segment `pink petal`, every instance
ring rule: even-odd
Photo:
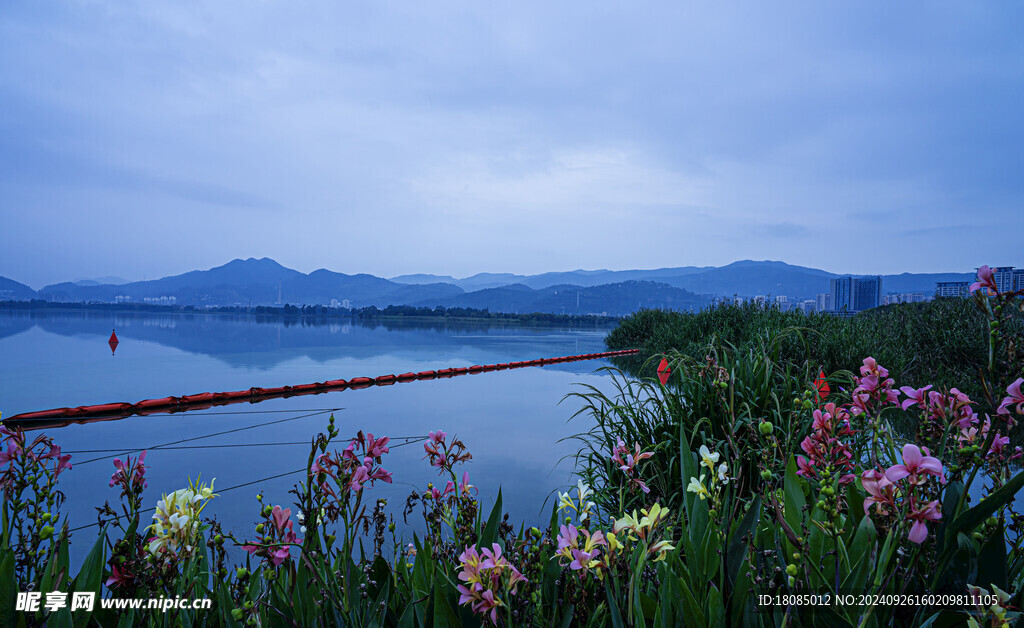
[[[922,521],[915,521],[908,535],[908,540],[916,544],[922,543],[927,537],[927,525]]]
[[[910,475],[911,473],[907,466],[901,464],[899,465],[894,465],[885,471],[885,478],[891,482],[896,482]]]
[[[904,464],[911,469],[915,469],[919,467],[923,459],[923,455],[917,445],[908,442],[903,448],[902,452]]]

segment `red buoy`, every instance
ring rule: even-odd
[[[666,385],[669,378],[671,374],[671,369],[669,368],[667,359],[663,358],[660,363],[657,369],[657,372],[659,380],[663,386]]]
[[[114,330],[112,330],[112,333],[108,341],[108,344],[111,349],[113,356],[115,352],[119,341]]]

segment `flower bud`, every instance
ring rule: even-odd
[[[396,525],[394,523],[390,523],[388,526],[388,530],[393,533],[396,529]]]
[[[804,410],[809,410],[813,409],[813,403],[809,400],[804,400],[802,406]]]
[[[790,576],[795,576],[799,573],[798,568],[795,564],[789,564],[786,568],[786,573]]]
[[[41,529],[39,533],[39,538],[42,540],[46,540],[53,536],[54,530],[54,526],[46,525]]]
[[[243,567],[237,568],[236,575],[238,579],[244,579],[248,577],[249,573],[247,569]]]
[[[273,512],[273,508],[271,506],[267,505],[268,506],[265,506],[262,512],[263,516],[269,516]]]
[[[261,523],[256,526],[255,530],[257,534],[263,534],[265,527],[263,523]]]
[[[531,527],[530,531],[531,535],[535,538],[540,538],[541,536],[541,531],[536,527]]]
[[[758,428],[761,434],[766,436],[772,434],[773,430],[773,424],[768,421],[763,421],[759,424]]]

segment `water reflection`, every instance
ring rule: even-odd
[[[539,512],[549,492],[568,486],[573,443],[558,441],[590,426],[566,421],[579,407],[561,401],[577,382],[602,387],[607,378],[592,371],[608,362],[593,360],[338,392],[172,415],[156,415],[61,428],[50,433],[63,448],[73,451],[74,469],[61,477],[72,528],[95,521],[95,507],[118,496],[108,485],[114,455],[149,447],[151,470],[145,506],[153,506],[161,494],[184,486],[190,477],[216,478],[217,490],[245,485],[222,494],[209,508],[228,528],[246,534],[255,520],[255,494],[263,489],[270,501],[288,506],[295,498],[287,493],[302,474],[283,475],[305,466],[309,441],[325,427],[332,407],[344,437],[361,429],[388,436],[421,436],[440,428],[463,439],[475,457],[466,467],[488,509],[500,485],[512,521],[547,521]],[[216,391],[298,384],[308,382],[603,351],[607,328],[575,329],[453,322],[332,322],[293,325],[228,316],[29,312],[0,317],[0,409],[5,416],[40,409]],[[385,497],[398,520],[407,495],[439,477],[423,458],[422,444],[415,442],[389,453],[385,466],[394,473],[395,484],[374,487],[372,497]],[[106,344],[113,327],[121,342],[113,359]],[[87,548],[90,532],[81,531],[72,552]],[[175,449],[151,449],[174,442]]]

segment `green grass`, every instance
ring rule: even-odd
[[[622,361],[619,365],[635,375],[653,375],[652,367],[643,368],[643,363],[651,356],[675,350],[696,360],[703,360],[710,348],[730,344],[743,353],[773,344],[780,361],[801,363],[806,360],[813,366],[820,366],[828,373],[841,370],[857,371],[864,357],[871,356],[887,366],[898,385],[920,387],[930,383],[940,389],[958,386],[973,399],[981,399],[981,390],[977,386],[964,388],[965,382],[977,382],[979,370],[986,366],[988,356],[987,317],[972,299],[943,299],[925,303],[888,305],[845,318],[824,314],[806,315],[798,311],[782,312],[773,307],[749,303],[742,305],[721,305],[695,314],[657,310],[642,310],[622,320],[605,340],[610,349],[639,348],[642,354],[635,359]],[[1016,308],[1009,321],[1008,337],[1020,337],[1024,331],[1024,314]]]

